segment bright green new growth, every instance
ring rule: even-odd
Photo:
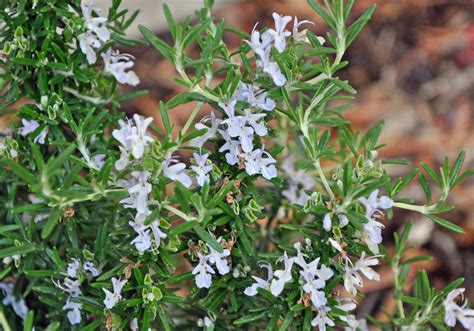
[[[341,327],[364,331],[366,321],[353,316],[357,295],[363,295],[363,281],[380,276],[372,269],[384,257],[395,272],[394,294],[398,310],[385,325],[366,315],[367,322],[386,330],[448,329],[450,312],[465,328],[471,315],[469,308],[456,306],[449,296],[463,281],[458,279],[439,292],[431,288],[426,271],[419,271],[412,293],[404,290],[410,264],[431,257],[403,258],[412,222],[408,222],[400,235],[394,234],[395,254],[387,256],[381,238],[383,214],[390,219],[397,208],[420,212],[444,228],[461,234],[464,230],[439,215],[452,209],[447,200],[450,191],[474,171],[461,172],[464,152],[452,163],[447,159],[438,173],[425,164],[395,181],[384,171],[384,164],[408,164],[401,160],[378,160],[378,139],[384,124],[380,122],[367,132],[355,132],[343,115],[356,91],[336,73],[348,64],[343,55],[375,11],[373,5],[352,23],[350,14],[355,0],[307,1],[331,29],[323,39],[312,33],[310,24],[282,35],[259,25],[253,34],[227,27],[211,15],[213,0],[205,0],[205,7],[179,25],[165,5],[164,12],[174,41],[169,45],[144,26],[139,28],[148,43],[177,68],[175,82],[189,90],[159,104],[164,131],[137,115],[125,122],[119,103],[144,94],[145,90],[122,95],[117,81],[135,85],[137,79],[120,65],[133,63],[131,57],[110,50],[117,44],[134,46],[138,41],[126,39],[125,30],[137,16],[119,8],[120,0],[113,1],[104,24],[100,13],[77,1],[1,0],[2,91],[0,114],[14,113],[22,121],[0,135],[0,257],[3,261],[0,271],[0,326],[5,330],[94,330],[98,329],[167,330],[181,329],[234,330],[305,330]],[[413,200],[399,197],[404,188],[417,178],[426,196],[425,205],[415,205]],[[195,106],[182,129],[173,125],[168,114],[187,102]],[[225,35],[235,34],[243,39],[238,49],[227,48]],[[205,104],[217,115],[198,123],[197,119]],[[188,166],[176,159],[179,151],[195,152]],[[438,186],[442,196],[433,200],[432,185]],[[275,23],[288,19],[278,14]]]

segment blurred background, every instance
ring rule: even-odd
[[[351,64],[340,76],[348,80],[358,91],[354,107],[345,113],[357,129],[364,130],[380,120],[386,121],[381,141],[388,146],[381,151],[381,157],[409,159],[415,167],[422,161],[438,169],[445,155],[455,158],[459,150],[464,149],[466,153],[465,168],[474,166],[474,0],[357,0],[352,14],[354,18],[376,1],[378,7],[372,19],[356,41],[351,46],[345,57]],[[474,303],[474,180],[471,178],[456,189],[448,200],[458,208],[443,216],[466,229],[466,235],[456,235],[445,231],[426,218],[408,212],[398,211],[393,221],[387,222],[384,237],[390,251],[392,234],[409,219],[415,220],[411,241],[417,246],[409,255],[432,255],[434,260],[415,264],[409,276],[413,278],[417,269],[428,269],[435,288],[440,288],[456,278],[464,277],[467,294]],[[216,1],[215,16],[226,20],[226,25],[250,32],[257,21],[263,26],[273,25],[272,11],[314,21],[314,32],[323,36],[328,28],[311,9],[305,0],[251,0]],[[173,82],[174,70],[155,50],[142,46],[122,50],[136,56],[136,71],[142,81],[138,88],[150,90],[149,95],[126,103],[124,109],[129,115],[136,112],[151,116],[158,114],[157,100],[167,100],[182,89]],[[380,282],[368,283],[365,288],[367,295],[361,304],[359,314],[371,313],[381,307],[387,311],[395,311],[395,304],[388,291],[393,281],[389,266],[382,266],[379,270],[382,276]],[[166,41],[171,42],[161,6],[161,1],[153,0],[131,1],[124,1],[124,5],[142,10],[137,22],[147,25]],[[201,7],[201,1],[169,0],[168,5],[176,18],[183,18]],[[174,110],[170,115],[176,123],[184,123],[191,109],[189,105]],[[406,194],[424,204],[423,193],[419,185],[411,185]],[[405,175],[409,167],[396,166],[388,169],[393,177]],[[239,41],[228,35],[228,43],[237,47]],[[132,29],[133,36],[138,36],[137,29]],[[383,320],[386,316],[379,314],[376,318]]]

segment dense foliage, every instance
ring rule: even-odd
[[[120,0],[114,0],[106,16],[91,4],[81,4],[79,0],[1,0],[0,6],[2,114],[14,113],[19,121],[0,135],[0,257],[3,261],[0,271],[0,324],[4,330],[68,330],[125,329],[290,330],[331,329],[339,325],[349,330],[367,330],[369,323],[388,330],[447,329],[456,325],[474,328],[474,311],[458,300],[463,291],[460,278],[438,292],[431,288],[426,271],[419,271],[412,293],[404,290],[410,264],[430,257],[403,259],[412,222],[407,222],[402,233],[394,234],[395,252],[388,254],[383,245],[383,219],[390,220],[397,209],[416,211],[451,231],[462,233],[462,229],[439,215],[453,208],[447,201],[450,190],[474,171],[461,172],[464,152],[437,172],[423,164],[403,178],[391,179],[384,168],[385,164],[409,164],[401,160],[379,160],[377,141],[384,124],[379,122],[367,132],[355,132],[343,115],[356,91],[336,73],[348,64],[343,55],[371,16],[376,6],[369,7],[356,21],[348,22],[354,0],[307,1],[331,29],[324,37],[311,33],[312,23],[274,13],[275,27],[256,26],[250,33],[227,27],[211,15],[212,0],[205,0],[205,8],[179,25],[165,6],[164,10],[174,43],[169,45],[143,26],[139,28],[146,40],[177,68],[175,81],[187,89],[167,102],[159,101],[163,130],[153,124],[153,119],[136,115],[127,120],[119,110],[122,101],[147,93],[143,90],[123,95],[118,83],[136,86],[140,80],[133,71],[133,56],[117,52],[116,44],[135,45],[138,41],[126,39],[125,30],[138,15],[119,8]],[[386,325],[368,316],[357,320],[353,314],[366,279],[378,280],[380,276],[373,268],[386,258],[394,273],[394,296],[399,309]],[[404,187],[417,179],[426,194],[426,203],[420,206],[402,195]],[[194,107],[183,128],[173,126],[167,114],[187,102]],[[238,49],[229,49],[224,39],[230,33],[243,39]],[[213,108],[211,114],[198,122],[206,108]]]

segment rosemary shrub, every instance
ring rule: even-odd
[[[0,135],[0,298],[0,324],[3,330],[193,330],[298,330],[325,329],[368,330],[369,325],[384,330],[443,330],[455,326],[474,329],[474,311],[458,299],[464,291],[461,278],[438,291],[431,286],[426,271],[419,270],[412,291],[405,290],[410,264],[430,257],[403,258],[412,222],[407,222],[399,234],[394,233],[395,251],[389,254],[385,249],[382,228],[401,209],[419,212],[443,227],[460,234],[464,230],[440,216],[454,207],[448,204],[449,192],[474,171],[462,171],[464,151],[436,171],[423,163],[404,178],[392,179],[384,168],[388,164],[409,164],[405,161],[380,159],[378,139],[384,124],[379,122],[366,132],[355,132],[343,115],[357,91],[338,76],[338,71],[348,65],[343,55],[367,22],[376,6],[369,7],[357,20],[348,23],[354,0],[307,1],[330,28],[325,36],[315,36],[312,22],[273,13],[275,27],[256,25],[252,31],[240,31],[215,20],[211,13],[213,0],[205,0],[205,7],[179,25],[165,5],[164,10],[173,41],[170,45],[143,26],[139,28],[147,42],[176,67],[176,83],[187,89],[166,102],[159,100],[163,130],[138,113],[128,120],[120,110],[121,102],[147,93],[140,90],[124,94],[119,84],[139,85],[139,77],[133,72],[133,56],[119,53],[117,45],[135,46],[139,41],[127,39],[125,31],[138,15],[120,8],[120,0],[113,0],[106,16],[91,4],[73,0],[0,0],[1,66],[1,115],[12,113],[19,119]],[[385,259],[394,272],[393,294],[398,309],[384,324],[368,316],[358,319],[353,315],[367,280],[380,280],[375,266]],[[406,186],[417,179],[426,195],[426,204],[418,205],[401,195]],[[194,107],[183,127],[171,124],[169,115],[178,106],[189,103]],[[238,49],[229,49],[224,37],[232,33],[242,40]],[[204,109],[212,109],[211,115],[199,121]]]

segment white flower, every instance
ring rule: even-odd
[[[370,280],[374,280],[379,281],[380,279],[380,275],[371,268],[371,266],[375,266],[379,264],[379,260],[374,256],[369,256],[371,257],[366,258],[366,254],[365,251],[362,251],[360,258],[356,263],[354,268],[359,271],[363,273],[366,278]]]
[[[81,49],[82,53],[86,55],[87,60],[89,64],[93,64],[97,61],[97,57],[94,49],[100,48],[101,44],[98,38],[91,32],[93,31],[86,31],[78,36],[80,49]]]
[[[259,31],[256,30],[257,22],[254,27],[251,34],[251,37],[250,41],[244,41],[251,47],[255,54],[262,56],[264,52],[265,49],[269,48],[270,45],[273,40],[273,38],[271,34],[267,32],[263,33],[263,35],[261,35]]]
[[[451,291],[447,296],[443,302],[443,305],[445,309],[445,324],[453,328],[456,324],[456,320],[460,322],[463,326],[465,328],[469,330],[474,330],[474,309],[467,308],[467,301],[465,301],[463,305],[459,306],[455,301],[458,296],[461,296],[461,300],[463,298],[464,288],[459,288]]]
[[[334,240],[331,238],[329,238],[329,242],[338,252],[342,253],[343,251],[343,249],[341,245],[338,241]]]
[[[219,105],[224,111],[227,116],[228,117],[220,122],[227,125],[227,133],[233,138],[242,136],[246,132],[243,132],[246,123],[246,119],[243,116],[235,115],[235,107],[237,100],[233,100],[227,104],[220,102]]]
[[[363,204],[366,210],[366,217],[369,219],[378,211],[381,209],[388,209],[392,207],[393,205],[393,200],[392,200],[386,196],[382,196],[378,199],[378,194],[379,190],[378,189],[373,191],[370,195],[368,199],[364,197],[359,198],[359,202]]]
[[[112,277],[113,291],[113,293],[111,292],[107,289],[103,288],[103,290],[105,293],[106,297],[103,302],[105,306],[107,309],[111,309],[122,299],[121,292],[124,286],[127,282],[127,279],[121,280],[114,277]]]
[[[366,211],[365,215],[368,221],[364,226],[364,232],[357,234],[361,239],[366,242],[369,248],[374,254],[378,254],[379,250],[377,245],[382,242],[382,230],[385,226],[383,224],[375,220],[376,215],[382,213],[381,209],[390,209],[393,205],[393,200],[385,196],[378,198],[378,190],[374,190],[368,198],[363,197],[359,199],[359,202],[364,205]]]
[[[28,313],[28,308],[23,298],[19,297],[15,297],[13,293],[14,285],[9,283],[0,282],[0,288],[4,295],[2,302],[3,306],[11,305],[16,315],[20,317],[21,319],[25,320]]]
[[[270,58],[270,53],[271,49],[267,48],[263,53],[259,61],[257,61],[257,66],[259,67],[272,78],[273,82],[278,86],[284,86],[286,83],[286,77],[282,73],[277,63]]]
[[[159,225],[159,221],[154,220],[149,226],[151,229],[153,234],[154,240],[152,240],[155,245],[157,248],[159,247],[161,243],[161,239],[163,239],[167,237],[167,235],[160,230]]]
[[[226,259],[225,258],[230,255],[230,251],[227,249],[223,249],[223,253],[220,253],[213,248],[208,244],[207,245],[209,249],[209,253],[206,257],[208,261],[212,264],[215,264],[219,273],[219,274],[223,275],[227,274],[230,270]],[[217,242],[220,243],[222,239],[223,238],[218,238]]]
[[[133,115],[133,122],[129,120],[125,121],[119,120],[119,124],[120,128],[113,130],[112,134],[115,139],[121,144],[120,148],[121,154],[120,158],[115,164],[116,170],[123,170],[129,163],[130,154],[137,160],[142,158],[147,146],[155,140],[148,131],[147,133],[148,126],[154,121],[152,117],[145,118],[137,114]]]
[[[163,175],[168,178],[174,181],[178,181],[182,184],[187,188],[191,186],[192,182],[191,178],[188,174],[186,169],[186,165],[183,163],[181,163],[171,157],[162,163],[163,171]]]
[[[363,280],[359,272],[362,272],[363,275],[370,280],[374,280],[379,281],[381,276],[370,267],[373,266],[378,265],[379,262],[377,258],[373,256],[368,258],[365,257],[366,255],[364,251],[363,251],[360,258],[353,267],[349,265],[350,261],[346,258],[346,268],[344,276],[344,287],[351,295],[355,296],[357,293],[356,287],[363,287]]]
[[[332,226],[332,222],[330,213],[326,213],[323,219],[323,226],[324,230],[329,231],[331,230]]]
[[[275,29],[269,29],[268,31],[269,35],[273,38],[275,47],[281,54],[285,50],[286,46],[286,38],[290,36],[292,33],[286,30],[286,25],[292,20],[291,16],[283,16],[276,13],[272,13],[275,23]]]
[[[339,227],[341,228],[345,226],[349,223],[349,220],[346,214],[340,213],[338,214],[337,215],[339,219]]]
[[[283,86],[286,82],[286,78],[282,73],[277,63],[270,57],[271,51],[271,42],[275,41],[275,47],[280,53],[283,52],[286,46],[286,37],[292,34],[288,31],[284,30],[287,24],[292,18],[288,16],[281,16],[275,13],[273,15],[276,26],[275,30],[271,29],[260,35],[260,32],[256,31],[256,25],[251,34],[251,40],[246,42],[250,45],[255,54],[261,58],[257,62],[257,66],[272,77],[272,79],[277,86]]]
[[[95,267],[94,263],[90,261],[86,261],[85,263],[84,261],[83,267],[85,271],[89,271],[92,275],[94,277],[96,277],[100,275],[100,271]]]
[[[147,132],[148,127],[153,121],[152,117],[145,118],[137,114],[133,114],[133,118],[136,126],[136,130],[133,130],[132,134],[128,136],[127,140],[130,140],[132,146],[131,150],[132,154],[135,159],[139,159],[143,156],[145,149],[153,140],[152,136]]]
[[[261,265],[261,267],[266,268],[267,268],[268,272],[268,276],[267,280],[265,280],[261,278],[256,276],[252,276],[252,278],[256,281],[252,285],[248,287],[244,290],[244,294],[248,296],[254,296],[258,293],[256,289],[261,288],[269,290],[271,285],[270,282],[272,280],[273,276],[273,270],[271,265],[267,263]]]
[[[121,200],[120,203],[126,208],[131,208],[136,209],[140,213],[144,213],[148,212],[148,194],[151,192],[152,188],[151,184],[147,182],[150,172],[146,171],[135,171],[131,173],[132,179],[129,181],[124,181],[130,195],[129,197]]]
[[[314,25],[314,23],[310,21],[306,20],[299,22],[296,16],[294,18],[294,23],[292,33],[293,40],[297,43],[301,42],[304,43],[309,43],[309,40],[307,36],[307,30],[299,31],[299,27],[304,24],[310,24]],[[318,36],[316,37],[320,44],[322,45],[325,43],[325,39],[322,37]]]
[[[80,296],[81,294],[80,285],[80,281],[78,280],[74,280],[67,278],[65,278],[64,281],[64,286],[66,287],[57,286],[67,292],[69,296],[74,297]]]
[[[68,297],[66,303],[63,307],[63,310],[70,310],[67,315],[69,321],[72,325],[80,323],[81,319],[81,315],[80,311],[81,307],[81,304],[72,302],[71,298],[77,297],[81,295],[80,282],[78,279],[74,280],[69,278],[64,278],[64,286],[57,282],[52,281],[57,287],[64,291],[68,293]],[[78,262],[80,266],[79,260],[73,258],[73,261],[69,264],[67,273],[72,277],[77,277],[77,270],[79,266],[77,264]]]
[[[330,231],[332,228],[333,223],[332,220],[333,213],[326,213],[323,218],[323,229],[327,231]],[[337,215],[339,218],[339,226],[342,227],[348,224],[348,217],[343,214],[337,214]]]
[[[339,303],[340,304],[336,307],[347,312],[354,310],[357,307],[356,302],[356,301],[350,298],[338,298]],[[344,320],[344,316],[341,315],[339,319]]]
[[[319,269],[319,262],[320,258],[318,257],[308,264],[304,259],[305,255],[298,250],[298,253],[295,259],[296,264],[302,268],[304,272],[308,272],[311,276],[320,278],[324,281],[329,279],[334,275],[333,271],[329,268],[322,264]]]
[[[244,109],[245,117],[246,122],[253,128],[256,134],[262,137],[267,135],[268,131],[263,121],[259,121],[262,119],[267,115],[262,113],[253,114],[250,109]]]
[[[324,306],[327,302],[324,291],[320,291],[325,285],[325,281],[321,279],[314,277],[314,274],[307,270],[299,271],[305,282],[302,288],[305,292],[309,294],[312,304],[317,308]]]
[[[319,330],[320,331],[325,331],[326,329],[326,325],[331,326],[335,326],[335,325],[334,321],[330,319],[327,315],[327,314],[331,309],[328,307],[324,306],[317,308],[317,316],[311,321],[311,325],[314,326],[318,326]]]
[[[131,244],[135,246],[135,247],[139,252],[143,252],[147,250],[151,247],[152,243],[149,230],[140,230],[142,231],[137,231],[137,237],[132,240]]]
[[[110,38],[110,32],[106,26],[107,18],[98,16],[99,17],[93,17],[92,14],[94,11],[97,15],[101,15],[101,9],[91,4],[85,4],[81,5],[82,13],[88,30],[95,33],[99,39],[103,42],[107,42]]]
[[[265,179],[270,180],[277,176],[277,171],[275,165],[276,161],[268,152],[264,151],[262,146],[262,149],[257,149],[251,152],[244,155],[246,172],[250,175],[252,175],[260,173]]]
[[[107,155],[105,154],[97,154],[92,157],[93,164],[94,163],[97,167],[97,168],[101,169],[105,163],[105,159]]]
[[[232,139],[228,133],[224,130],[218,129],[218,131],[222,137],[225,141],[225,143],[220,147],[218,151],[221,152],[227,151],[229,152],[225,154],[226,160],[229,165],[234,165],[238,163],[239,161],[239,156],[240,142]]]
[[[133,318],[131,322],[130,323],[130,327],[131,331],[139,331],[138,319],[137,318]]]
[[[213,321],[207,316],[206,315],[203,319],[199,319],[197,322],[197,324],[199,327],[203,327],[209,330],[214,330],[214,326],[215,326]]]
[[[136,86],[139,82],[139,78],[133,71],[129,70],[134,64],[134,56],[127,54],[122,54],[117,50],[108,49],[107,51],[101,55],[104,61],[105,66],[104,71],[109,73],[113,75],[119,83],[128,84],[132,86]]]
[[[344,328],[344,331],[371,331],[368,327],[367,322],[365,319],[361,319],[357,320],[355,316],[351,314],[346,317],[346,323],[350,326]]]
[[[200,288],[210,288],[212,284],[212,279],[211,274],[215,274],[215,271],[209,266],[207,262],[208,260],[207,256],[205,256],[200,253],[198,253],[199,261],[198,265],[193,269],[192,274],[195,275],[195,282],[197,287]]]
[[[362,237],[367,244],[369,248],[374,254],[378,254],[379,252],[378,246],[382,241],[382,230],[385,226],[381,223],[373,219],[369,219],[369,221],[365,224],[364,225],[364,232],[362,235]]]
[[[195,129],[198,130],[207,129],[207,132],[203,135],[195,138],[190,141],[189,144],[191,146],[201,148],[209,139],[213,139],[216,136],[219,124],[222,123],[220,119],[216,118],[214,112],[211,112],[210,116],[205,118],[200,121],[202,122],[195,124]],[[211,122],[211,126],[209,127],[204,124],[204,122],[208,122],[210,121]]]
[[[72,278],[77,278],[78,270],[80,269],[81,265],[80,261],[77,259],[73,258],[71,262],[68,264],[67,271],[67,275]]]
[[[129,159],[130,153],[132,146],[131,139],[130,141],[129,137],[136,133],[136,127],[132,125],[131,121],[127,119],[127,121],[119,120],[120,129],[113,130],[112,135],[122,146],[119,147],[121,152],[120,159],[115,162],[115,168],[120,171],[124,169],[129,163]]]
[[[258,85],[254,84],[251,85],[240,82],[237,87],[232,96],[232,99],[235,99],[239,101],[244,101],[250,104],[254,108],[269,111],[273,110],[275,108],[276,104],[274,100],[268,97],[268,92],[264,91],[259,91]]]
[[[239,137],[240,143],[240,148],[241,148],[243,152],[248,153],[252,152],[253,148],[253,145],[254,131],[251,127],[243,126]]]
[[[159,225],[159,221],[155,220],[149,225],[145,225],[144,222],[147,216],[151,214],[151,211],[147,210],[143,213],[139,212],[137,213],[133,222],[129,222],[129,224],[134,230],[137,234],[137,237],[133,239],[131,243],[140,253],[149,250],[154,243],[156,248],[160,247],[161,240],[168,236],[160,230]]]
[[[81,321],[81,305],[82,304],[73,302],[68,298],[65,305],[61,308],[64,310],[68,310],[67,315],[69,322],[72,325],[79,324]]]
[[[22,126],[19,130],[19,132],[22,136],[26,136],[35,131],[40,125],[36,120],[31,120],[31,121],[24,119],[22,119],[23,128]],[[48,128],[44,127],[40,133],[34,138],[34,143],[44,144],[45,143],[45,139],[48,132]]]
[[[196,180],[198,185],[202,187],[207,182],[208,184],[210,180],[209,173],[212,169],[212,164],[206,164],[209,156],[209,154],[200,155],[196,153],[193,153],[194,159],[196,162],[196,166],[192,165],[191,168],[195,173],[196,175]]]
[[[283,259],[284,263],[284,270],[276,270],[274,273],[274,278],[271,283],[271,292],[274,296],[278,296],[282,292],[284,287],[287,282],[291,282],[293,279],[292,273],[292,269],[295,259],[296,258],[288,258],[287,254],[285,251],[284,254],[279,260]]]
[[[324,306],[327,302],[324,292],[319,290],[325,286],[325,282],[333,276],[334,272],[329,268],[324,265],[319,266],[319,262],[320,258],[318,257],[308,264],[305,260],[305,255],[301,253],[298,248],[298,253],[295,259],[295,263],[301,267],[300,274],[303,278],[304,284],[302,288],[305,292],[309,294],[312,304],[317,308]]]
[[[87,30],[87,31],[78,36],[81,51],[86,55],[89,64],[94,64],[97,59],[96,54],[94,49],[97,49],[101,47],[103,43],[107,42],[110,38],[110,32],[106,26],[107,22],[107,18],[100,16],[101,10],[91,4],[85,4],[81,6],[83,16]],[[93,13],[95,13],[99,16],[95,17],[94,18]]]

